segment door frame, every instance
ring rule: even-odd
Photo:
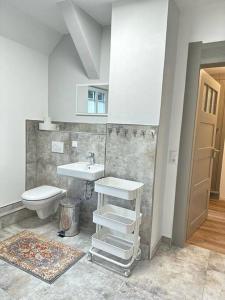
[[[192,172],[193,148],[196,114],[198,95],[199,77],[201,68],[225,66],[225,41],[223,42],[206,43],[200,42],[189,43],[186,77],[182,123],[180,143],[178,163],[177,179],[175,200],[174,215],[172,240],[173,244],[182,247],[184,247],[186,240],[190,192],[191,176]]]

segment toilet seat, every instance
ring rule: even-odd
[[[29,190],[24,192],[21,197],[22,197],[22,199],[29,201],[38,201],[47,199],[55,196],[62,193],[63,191],[62,189],[52,186],[43,185]]]

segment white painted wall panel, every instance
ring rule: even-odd
[[[109,122],[116,123],[128,123],[159,125],[161,100],[163,72],[165,52],[168,0],[145,0],[133,1],[121,1],[113,5],[112,14],[112,18],[110,76],[109,105]]]
[[[0,207],[16,202],[20,200],[20,195],[24,192],[25,186],[25,119],[42,119],[47,114],[48,96],[48,57],[10,40],[0,36],[0,189],[1,193],[0,202]]]
[[[166,173],[168,157],[168,150],[169,130],[171,111],[173,96],[174,77],[175,69],[176,56],[177,44],[178,33],[179,13],[178,9],[174,1],[170,1],[168,9],[167,34],[166,43],[166,49],[163,80],[162,99],[161,111],[160,118],[160,123],[157,148],[156,165],[155,179],[154,194],[154,199],[152,219],[151,250],[155,249],[161,238],[162,232],[162,220],[166,217],[164,214],[164,189],[161,187],[164,187],[166,178]]]

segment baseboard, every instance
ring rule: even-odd
[[[152,259],[155,255],[159,248],[162,242],[162,237],[161,237],[153,249],[151,253],[151,255],[150,259]]]
[[[1,207],[0,208],[0,217],[10,214],[12,212],[20,210],[20,209],[24,208],[24,207],[21,201],[14,203]]]
[[[150,251],[150,246],[142,243],[140,244],[141,252],[141,260],[148,260],[150,259],[149,255]]]
[[[169,246],[170,249],[172,246],[172,239],[164,236],[163,235],[153,249],[151,255],[150,259],[152,259],[158,250],[161,244],[163,243]]]
[[[171,248],[172,246],[172,238],[167,238],[169,237],[162,236],[161,241],[166,244]]]
[[[33,211],[27,209],[23,206],[19,206],[21,207],[16,207],[7,211],[0,213],[0,228],[4,228],[8,226],[12,225],[21,221],[27,218],[34,216],[36,213],[37,212]]]

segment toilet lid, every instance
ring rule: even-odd
[[[56,187],[44,185],[36,188],[32,189],[29,190],[24,192],[21,197],[25,200],[33,200],[31,201],[43,200],[54,196],[58,194],[62,193],[62,189]]]

